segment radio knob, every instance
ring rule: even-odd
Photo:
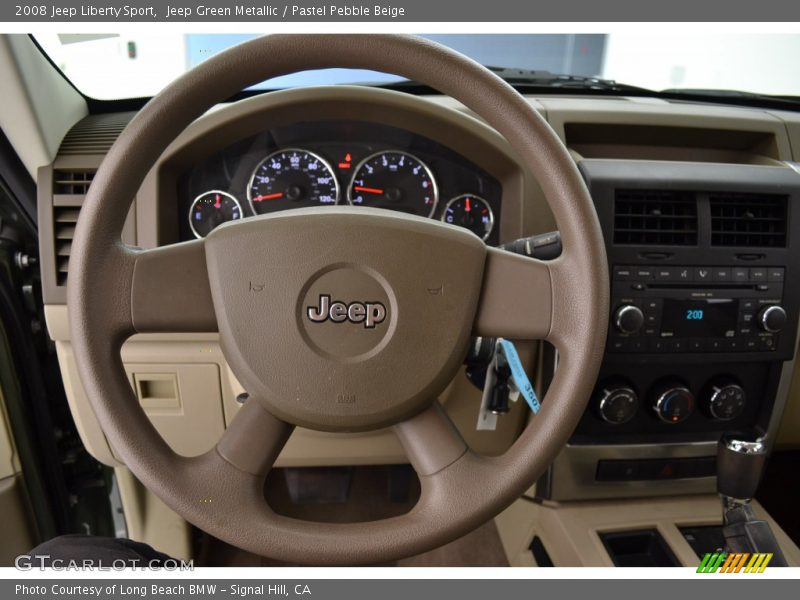
[[[619,425],[630,421],[636,413],[638,408],[638,396],[632,387],[623,383],[604,385],[596,397],[596,408],[597,412],[602,419],[608,423],[615,425]]]
[[[673,381],[661,384],[653,388],[652,395],[653,408],[658,418],[662,421],[669,424],[676,424],[685,420],[693,413],[695,406],[695,398],[691,391],[682,383]]]
[[[763,308],[758,315],[758,323],[763,330],[770,333],[778,333],[783,329],[787,321],[787,315],[785,310],[779,305],[771,305]]]
[[[633,305],[626,304],[621,306],[615,311],[614,320],[615,327],[621,332],[625,334],[632,334],[638,332],[644,323],[644,316],[640,308]]]
[[[732,420],[741,415],[745,407],[746,401],[746,394],[741,385],[729,378],[718,379],[711,382],[704,394],[704,401],[705,407],[709,415],[716,420],[723,421],[727,421]]]

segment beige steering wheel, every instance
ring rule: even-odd
[[[86,392],[110,444],[139,479],[187,521],[229,543],[258,554],[304,563],[349,564],[386,561],[431,549],[473,529],[509,505],[540,476],[566,442],[588,401],[601,360],[608,315],[608,277],[602,235],[590,197],[568,152],[547,124],[518,93],[482,66],[435,43],[409,36],[280,35],[257,38],[209,59],[167,87],[139,112],[115,143],[94,178],[76,232],[68,285],[68,303],[74,353]],[[122,245],[120,234],[134,194],[162,151],[193,120],[215,104],[260,81],[295,71],[335,67],[362,68],[392,73],[423,82],[460,101],[492,125],[514,147],[541,185],[561,232],[564,253],[548,264],[487,247],[473,233],[432,220],[355,207],[294,210],[232,222],[216,229],[207,238],[146,251]],[[297,520],[275,514],[263,499],[264,478],[295,425],[336,432],[393,427],[421,481],[421,499],[409,514],[375,522],[327,524]],[[193,459],[176,455],[156,432],[139,405],[126,378],[120,356],[121,344],[135,332],[218,332],[227,361],[251,396],[213,450]],[[472,335],[548,340],[559,349],[558,370],[539,412],[505,455],[489,458],[472,454],[435,399],[457,373]],[[320,297],[330,296],[327,314],[320,310]]]

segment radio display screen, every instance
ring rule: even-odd
[[[692,338],[718,338],[731,337],[736,335],[738,315],[738,300],[725,299],[690,300],[664,299],[661,328],[661,337]]]

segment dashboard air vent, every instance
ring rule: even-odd
[[[82,205],[95,173],[92,169],[62,169],[53,171],[53,246],[55,257],[55,285],[62,286],[66,284],[69,262],[75,230]]]
[[[136,112],[123,112],[121,113],[109,113],[87,116],[76,124],[65,136],[59,149],[59,156],[80,155],[103,155],[107,153],[121,132],[134,116]]]
[[[663,190],[616,190],[614,212],[614,244],[652,245],[670,245],[689,246],[698,244],[698,221],[697,200],[695,194],[690,192]]]
[[[94,171],[78,171],[56,170],[54,173],[54,194],[61,195],[78,195],[85,196],[88,190],[90,184],[94,176]]]
[[[80,207],[62,207],[56,206],[54,209],[54,245],[56,262],[56,281],[57,285],[65,285],[67,276],[69,260],[77,221],[80,211]]]
[[[726,193],[722,194],[711,194],[709,198],[711,218],[711,246],[750,247],[785,247],[787,240],[787,197],[778,195],[738,193]]]

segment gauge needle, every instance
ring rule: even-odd
[[[465,211],[467,212],[471,212],[470,198],[466,198],[465,205]]]
[[[221,195],[219,194],[217,194],[215,198],[215,202],[214,207],[217,209],[221,208]]]
[[[359,186],[355,186],[354,189],[357,192],[362,192],[372,194],[384,194],[384,190],[376,188],[365,187]]]
[[[254,198],[253,197],[253,201],[257,202],[265,200],[278,199],[284,196],[283,192],[278,192],[266,195],[261,195]]]

